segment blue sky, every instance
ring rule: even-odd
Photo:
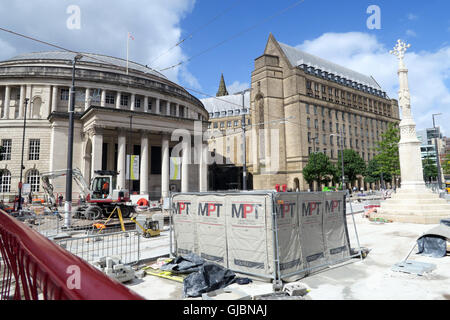
[[[270,32],[277,40],[374,77],[391,97],[397,98],[397,59],[388,53],[399,37],[413,44],[405,59],[410,73],[410,84],[412,99],[412,108],[418,129],[431,126],[431,113],[443,112],[443,116],[437,118],[445,133],[450,134],[450,117],[448,112],[450,101],[450,2],[444,0],[416,1],[306,0],[292,9],[264,23],[267,18],[297,2],[297,0],[221,0],[140,0],[118,1],[60,0],[12,0],[0,2],[0,26],[28,34],[73,50],[106,54],[126,58],[126,35],[129,30],[136,39],[130,43],[130,59],[160,69],[170,66],[195,55],[257,24],[255,28],[195,58],[179,67],[164,71],[169,78],[188,88],[215,95],[222,71],[230,91],[235,91],[249,86],[254,59],[262,54]],[[50,48],[0,32],[0,59],[5,59],[23,52],[52,50]],[[366,22],[370,15],[366,11],[370,5],[377,5],[381,11],[381,29],[368,30]],[[71,15],[65,11],[71,4],[80,7],[80,29],[69,29],[66,22]],[[164,51],[197,30],[193,37],[152,63]],[[231,7],[233,7],[202,30],[197,29]],[[199,99],[203,96],[193,92]]]

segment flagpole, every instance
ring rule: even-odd
[[[130,35],[128,31],[127,40],[127,59],[126,72],[128,76],[128,69],[129,53],[129,41]]]

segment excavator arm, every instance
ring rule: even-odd
[[[45,172],[40,175],[41,177],[42,185],[48,197],[48,202],[50,206],[56,206],[56,198],[53,192],[54,188],[50,180],[54,179],[59,177],[66,176],[67,172],[67,169],[58,170],[47,172]],[[75,181],[80,189],[80,195],[83,201],[86,200],[87,196],[91,193],[89,186],[78,168],[72,169],[72,176]]]

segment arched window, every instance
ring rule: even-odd
[[[39,171],[35,169],[31,169],[33,170],[28,171],[26,178],[27,184],[30,184],[31,188],[31,192],[39,192],[40,190],[40,178]]]
[[[9,170],[3,169],[4,170],[0,170],[0,193],[5,193],[10,192],[11,180],[11,174]]]

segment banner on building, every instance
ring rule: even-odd
[[[181,170],[181,157],[171,157],[170,160],[170,180],[180,180],[181,178],[181,174],[180,176]]]
[[[127,179],[132,181],[139,180],[139,172],[140,168],[139,157],[138,155],[127,155]],[[131,177],[130,175],[131,173]]]

